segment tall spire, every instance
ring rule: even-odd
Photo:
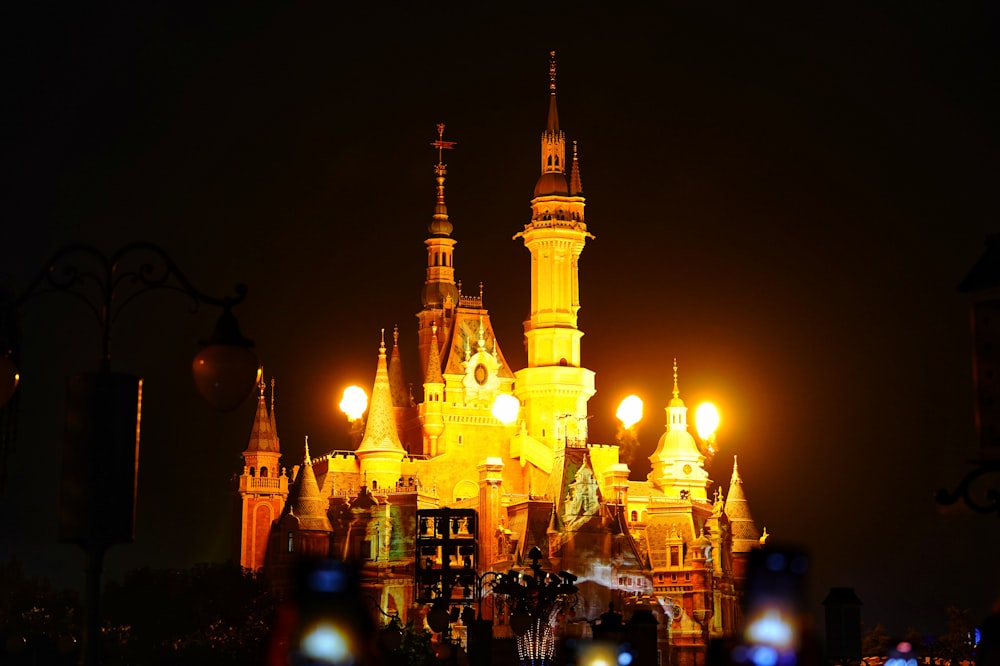
[[[404,377],[400,352],[398,343],[399,335],[398,326],[394,326],[393,335],[393,347],[388,366],[388,374],[393,407],[410,407],[410,402],[409,394]]]
[[[436,194],[435,211],[428,229],[430,237],[425,240],[427,251],[427,262],[425,282],[422,294],[422,302],[425,309],[438,309],[448,306],[449,302],[456,306],[458,301],[458,291],[454,278],[453,253],[455,242],[450,236],[453,230],[453,226],[449,219],[445,198],[445,178],[447,171],[446,165],[443,161],[443,150],[452,149],[457,143],[443,140],[444,123],[438,123],[437,128],[438,138],[429,144],[437,150],[437,162],[434,168],[436,184]]]
[[[453,227],[448,218],[447,207],[445,201],[445,177],[447,173],[446,165],[443,161],[443,149],[453,149],[457,142],[443,141],[444,123],[437,123],[438,139],[429,144],[437,149],[438,159],[434,169],[437,188],[435,211],[429,230],[432,234],[447,236],[451,234]]]
[[[571,168],[570,185],[570,196],[582,196],[582,182],[580,173],[577,146],[577,143],[574,139],[573,144],[573,155]]]
[[[541,144],[541,174],[536,184],[535,191],[535,197],[550,195],[569,195],[569,190],[565,177],[565,156],[566,152],[565,135],[559,128],[558,114],[556,100],[556,89],[555,78],[556,68],[555,53],[553,50],[550,54],[549,75],[549,106],[546,130],[542,133]]]
[[[547,127],[547,131],[555,133],[559,132],[559,127],[557,106],[556,99],[556,68],[557,64],[555,51],[550,51],[549,75],[550,83],[549,82],[550,96],[549,109]]]

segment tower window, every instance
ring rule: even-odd
[[[287,552],[291,554],[294,550],[294,532],[288,532],[287,539]]]
[[[268,477],[268,469],[265,465],[260,468],[260,476],[263,477]]]
[[[251,477],[255,476],[255,469],[252,465],[249,469],[249,474]]]
[[[631,521],[633,522],[637,522],[638,520],[638,512],[634,510],[632,511],[631,512]]]

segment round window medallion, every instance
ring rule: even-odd
[[[474,377],[476,382],[480,385],[484,385],[488,378],[488,370],[484,365],[480,363],[475,367],[474,372]]]
[[[692,468],[689,464],[685,464],[683,468],[683,471],[685,475],[690,475]]]

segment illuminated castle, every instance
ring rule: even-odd
[[[436,203],[426,239],[427,263],[417,334],[424,400],[415,404],[403,380],[398,332],[380,344],[364,434],[353,451],[309,451],[290,479],[283,474],[273,408],[267,409],[263,384],[238,490],[242,500],[240,560],[245,567],[265,570],[277,580],[287,579],[288,567],[300,555],[332,556],[363,561],[366,581],[387,611],[399,611],[406,621],[427,608],[414,577],[449,560],[450,568],[475,574],[523,568],[529,550],[539,547],[546,570],[574,572],[580,589],[575,618],[595,619],[613,602],[628,618],[633,607],[652,608],[659,622],[659,650],[672,650],[674,664],[693,664],[710,639],[730,634],[739,619],[739,592],[749,553],[762,539],[751,517],[735,461],[728,493],[708,493],[712,483],[704,466],[712,450],[688,433],[687,408],[681,398],[675,361],[666,429],[650,459],[652,467],[645,481],[632,480],[616,445],[590,444],[587,437],[588,401],[595,392],[595,373],[581,364],[579,260],[589,234],[575,142],[569,158],[556,107],[555,59],[551,62],[548,119],[541,140],[541,170],[531,202],[531,218],[516,235],[530,252],[530,315],[524,326],[528,365],[517,370],[508,363],[496,337],[481,295],[463,295],[455,278],[455,242],[446,204],[443,126],[439,126]],[[475,510],[477,518],[469,527],[478,546],[474,551],[418,552],[417,510],[446,508]],[[512,423],[504,423],[492,412],[498,396],[513,396],[520,410]],[[449,601],[469,599],[469,579],[457,578],[462,589],[445,591]],[[587,633],[589,624],[568,622],[561,631]],[[504,617],[495,617],[495,633],[504,634]]]

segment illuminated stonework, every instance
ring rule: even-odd
[[[710,479],[703,463],[714,452],[688,432],[687,411],[678,389],[676,365],[664,434],[651,458],[652,469],[646,481],[631,480],[617,444],[596,444],[589,441],[587,401],[595,394],[595,372],[583,366],[578,325],[580,256],[591,235],[585,222],[579,159],[575,144],[567,172],[565,136],[558,124],[554,59],[550,71],[549,117],[541,142],[542,171],[537,181],[529,221],[516,236],[530,252],[530,316],[525,323],[526,365],[517,370],[509,364],[494,333],[482,285],[476,295],[465,294],[455,278],[455,234],[461,235],[461,224],[452,225],[445,204],[442,150],[451,147],[438,127],[435,210],[425,243],[429,255],[415,342],[419,350],[422,399],[414,401],[403,381],[397,336],[388,359],[384,343],[378,349],[366,427],[356,451],[328,451],[295,468],[295,480],[288,501],[279,491],[267,496],[275,507],[265,567],[281,587],[301,543],[313,549],[321,536],[328,555],[362,560],[372,596],[388,611],[399,611],[405,621],[421,622],[426,607],[414,608],[414,561],[427,570],[462,566],[463,554],[416,553],[415,534],[418,509],[473,509],[477,512],[478,574],[521,570],[527,554],[538,547],[546,571],[570,571],[579,578],[575,618],[598,619],[613,601],[627,618],[638,607],[651,608],[658,622],[661,662],[686,666],[700,660],[708,640],[728,634],[739,620],[738,602],[747,553],[759,540],[735,466],[728,503],[721,493],[709,496]],[[330,532],[295,527],[295,498],[314,485],[325,507]],[[256,497],[246,469],[239,485],[244,502],[242,563],[258,569],[262,561],[247,548],[256,525],[247,516]],[[587,635],[590,624],[562,622],[555,634],[542,626],[531,647],[549,655],[551,636]],[[444,603],[473,606],[475,584],[464,581]],[[497,636],[510,635],[510,626],[487,600],[482,607]],[[493,414],[498,395],[515,401],[521,408],[513,420]],[[252,440],[243,457],[258,461],[262,453]],[[261,401],[256,421],[274,423]],[[452,635],[465,637],[467,627],[461,622],[452,624]]]

